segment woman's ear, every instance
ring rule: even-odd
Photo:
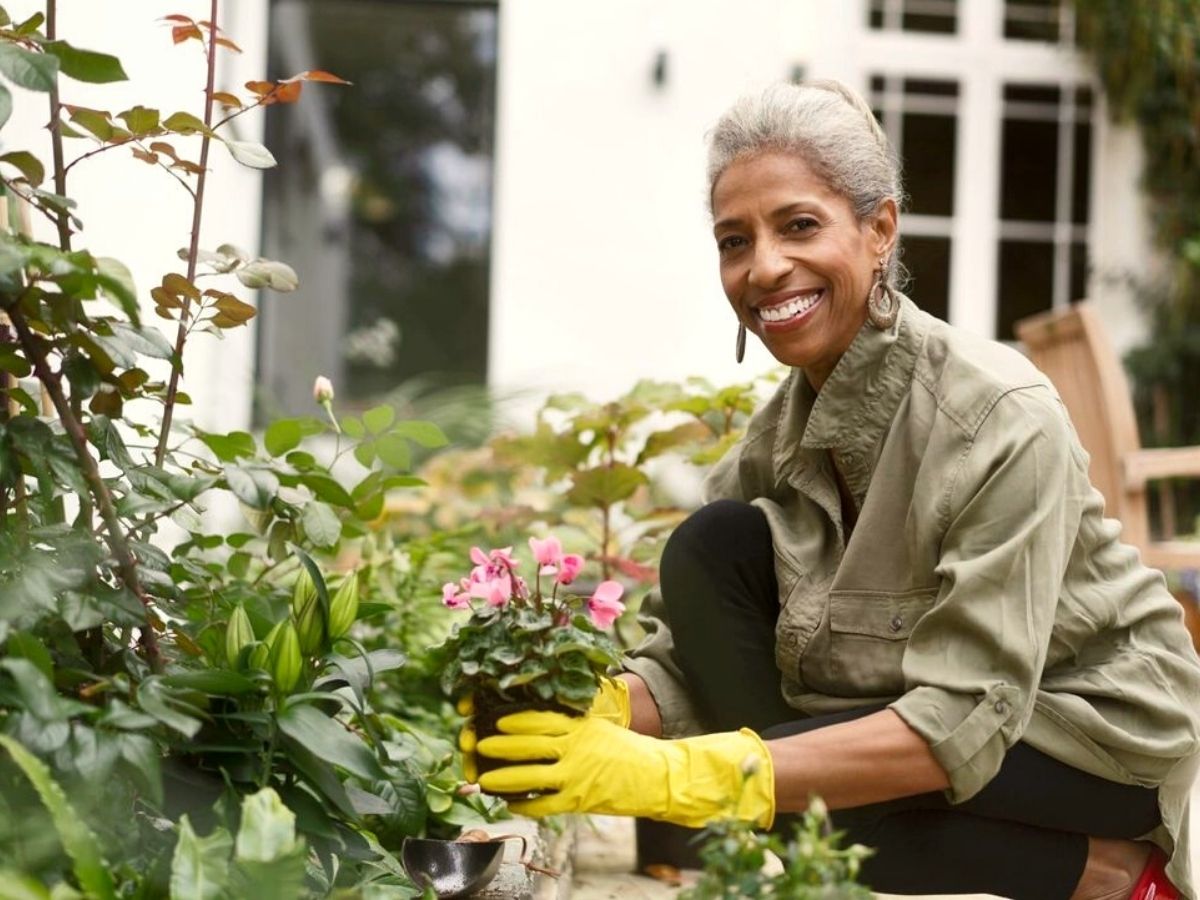
[[[898,210],[896,202],[893,198],[885,198],[869,221],[870,239],[874,256],[886,258],[890,256],[896,246],[898,235]]]

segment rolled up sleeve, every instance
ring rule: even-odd
[[[1019,740],[1031,716],[1068,560],[1080,519],[1083,495],[1068,422],[1059,402],[1044,386],[1012,391],[1000,397],[964,449],[947,494],[947,524],[936,571],[942,581],[937,601],[912,630],[902,663],[907,693],[890,705],[928,744],[949,778],[948,800],[957,804],[976,794],[997,772],[1008,748]]]
[[[659,591],[649,593],[642,604],[639,621],[646,633],[645,639],[627,655],[622,668],[643,678],[659,711],[664,738],[676,738],[699,734],[704,731],[698,711],[686,689],[682,672],[675,661],[673,639],[668,623],[666,610]]]

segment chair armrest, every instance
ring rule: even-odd
[[[1149,480],[1177,477],[1189,477],[1200,478],[1200,446],[1179,448],[1165,448],[1143,449],[1126,454],[1123,459],[1125,485],[1131,489],[1140,491]]]

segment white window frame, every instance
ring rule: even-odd
[[[1001,130],[1004,106],[1003,89],[1006,84],[1055,85],[1066,91],[1086,84],[1093,90],[1090,195],[1094,202],[1098,151],[1107,122],[1102,97],[1090,66],[1074,46],[1003,38],[1004,0],[959,0],[958,34],[940,35],[873,29],[868,24],[868,3],[861,5],[857,82],[866,96],[871,75],[957,81],[959,86],[956,163],[948,312],[951,323],[988,337],[996,337],[1000,221]],[[1084,230],[1089,248],[1093,246],[1097,212],[1093,201],[1089,224]],[[913,234],[922,232],[922,222],[914,221]],[[1068,298],[1065,284],[1061,293],[1063,304],[1074,298]],[[902,234],[910,217],[902,217]],[[1056,284],[1056,304],[1060,295]]]

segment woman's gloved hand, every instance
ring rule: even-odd
[[[603,678],[587,715],[605,719],[623,728],[628,728],[632,717],[631,705],[628,685],[624,680],[617,678]],[[468,718],[460,730],[458,742],[463,755],[464,776],[468,782],[477,782],[478,774],[475,756],[477,740],[472,719]],[[457,710],[460,715],[472,716],[474,712],[473,697],[467,696],[458,701]]]
[[[478,742],[479,753],[515,763],[486,773],[478,781],[485,791],[497,793],[543,792],[534,799],[508,802],[513,812],[534,817],[574,812],[648,817],[697,828],[719,819],[734,817],[769,828],[775,815],[774,778],[771,756],[760,738],[749,729],[674,740],[663,740],[640,735],[597,716],[572,717],[552,712],[522,712],[499,719],[500,734]],[[527,760],[555,760],[552,764],[520,765]]]

